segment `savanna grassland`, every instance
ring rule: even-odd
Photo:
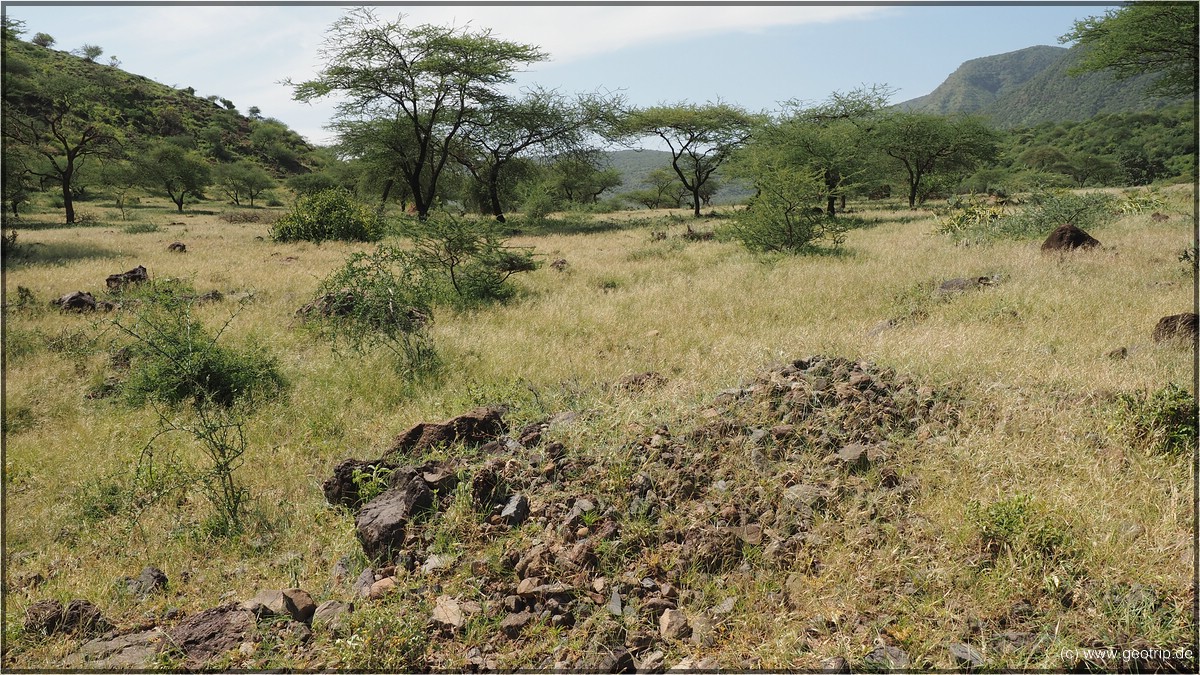
[[[413,379],[385,352],[339,352],[304,328],[294,312],[314,297],[321,280],[364,244],[272,243],[266,224],[283,210],[254,209],[258,222],[233,222],[213,203],[180,215],[147,201],[134,215],[140,229],[100,206],[90,226],[52,227],[56,213],[26,216],[4,270],[5,668],[43,670],[67,664],[87,636],[26,632],[26,610],[38,600],[87,598],[119,632],[165,627],[225,602],[247,600],[263,589],[302,588],[316,601],[355,600],[357,609],[337,631],[319,625],[302,637],[264,625],[207,668],[358,670],[613,668],[624,649],[639,667],[812,670],[844,663],[855,669],[1145,667],[1194,668],[1196,661],[1146,653],[1124,660],[1081,649],[1195,649],[1195,448],[1164,445],[1150,399],[1163,391],[1195,396],[1193,343],[1151,340],[1157,320],[1195,307],[1194,267],[1179,258],[1195,241],[1194,190],[1184,185],[1161,191],[1163,219],[1135,211],[1091,232],[1104,247],[1070,254],[1043,254],[1036,239],[963,246],[937,234],[934,214],[880,202],[851,204],[858,222],[839,253],[799,256],[751,254],[734,241],[686,239],[685,230],[721,231],[729,217],[715,214],[697,223],[675,211],[585,215],[532,229],[515,222],[511,245],[531,247],[544,265],[513,278],[518,293],[504,304],[468,310],[436,309],[429,331],[443,367],[435,375]],[[199,491],[184,489],[137,510],[131,506],[134,470],[151,440],[158,452],[196,453],[186,433],[154,437],[169,409],[128,401],[115,362],[136,308],[77,314],[52,309],[49,301],[78,289],[104,296],[105,277],[137,266],[225,296],[192,311],[231,350],[258,350],[274,358],[287,387],[245,413],[245,460],[233,475],[250,493],[243,531],[227,535],[207,528],[210,507]],[[419,422],[445,420],[482,405],[505,405],[509,430],[550,419],[542,443],[562,443],[551,470],[533,448],[503,447],[501,476],[531,500],[528,520],[507,528],[457,488],[412,528],[409,552],[417,567],[396,570],[397,591],[373,601],[355,597],[350,586],[366,564],[350,511],[326,503],[321,484],[342,459],[382,457],[396,436]],[[843,467],[832,450],[799,435],[803,415],[778,420],[751,383],[806,369],[816,356],[874,379],[878,397],[919,397],[929,415],[882,433],[868,466]],[[501,629],[533,548],[560,551],[595,540],[585,565],[548,557],[538,578],[570,585],[569,621],[538,613],[516,633]],[[454,460],[464,487],[493,458],[479,447],[448,446],[401,460]],[[152,564],[171,579],[164,591],[139,597],[122,582]],[[437,597],[475,604],[457,627],[430,620]],[[695,532],[737,532],[732,547],[696,554]],[[961,293],[936,293],[941,281],[989,276],[995,283]],[[687,618],[691,636],[662,628],[659,615],[671,604]],[[561,532],[566,509],[586,498],[582,532]],[[787,506],[797,485],[821,495],[799,510]],[[183,656],[167,649],[152,665],[177,669]],[[421,569],[435,553],[456,561],[445,569]],[[624,377],[649,372],[643,386],[618,386]],[[849,412],[836,420],[844,432],[857,422]]]

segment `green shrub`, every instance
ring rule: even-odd
[[[1115,218],[1117,210],[1116,200],[1108,194],[1098,192],[1078,193],[1065,190],[1041,190],[1026,198],[1020,207],[1011,209],[989,204],[975,197],[961,201],[939,217],[939,233],[946,234],[958,241],[974,241],[979,242],[1001,239],[1027,239],[1044,237],[1059,226],[1069,223],[1086,230],[1106,224]]]
[[[276,221],[269,232],[272,239],[279,242],[308,241],[319,243],[329,240],[348,241],[376,241],[382,238],[385,229],[382,219],[369,208],[355,201],[349,191],[341,188],[332,188],[301,196],[292,212]]]
[[[969,504],[967,510],[968,518],[979,530],[979,537],[985,551],[993,557],[1004,554],[1028,561],[1070,558],[1075,554],[1073,540],[1064,523],[1060,523],[1039,503],[1033,500],[1029,495],[1020,494],[1011,498],[993,503],[985,507],[977,503]]]
[[[816,205],[824,188],[818,176],[811,172],[783,167],[763,169],[756,175],[754,185],[758,192],[747,208],[737,213],[728,229],[729,234],[740,241],[750,250],[760,252],[803,253],[815,252],[823,245],[838,248],[845,242],[845,224],[825,214]]]
[[[447,214],[437,214],[424,221],[412,221],[403,230],[412,242],[411,264],[429,285],[435,301],[462,308],[484,305],[509,299],[515,292],[507,281],[514,274],[531,271],[538,267],[531,250],[509,247],[494,223],[475,219],[455,218]]]
[[[997,222],[1009,214],[1006,209],[977,195],[968,196],[951,199],[948,208],[939,211],[936,215],[938,225],[936,233],[948,235],[956,241],[965,241],[974,238],[985,238],[995,227]]]
[[[413,264],[411,254],[383,244],[372,253],[354,253],[319,285],[318,298],[299,311],[313,329],[339,347],[343,346],[360,353],[378,346],[386,348],[399,358],[403,367],[417,373],[428,373],[437,369],[437,357],[427,332],[427,325],[432,321],[431,292],[426,276]]]
[[[151,233],[160,231],[160,227],[153,223],[132,223],[122,228],[122,231],[127,234]]]
[[[285,382],[277,367],[275,359],[259,350],[238,351],[216,344],[220,333],[213,337],[192,315],[190,302],[179,301],[141,305],[132,325],[116,324],[121,331],[135,340],[130,346],[130,373],[123,389],[129,401],[135,404],[154,401],[173,406],[189,402],[197,406],[213,404],[227,408],[239,403],[272,396],[283,390]]]
[[[1185,455],[1195,450],[1197,443],[1197,400],[1190,392],[1174,383],[1170,384],[1152,393],[1143,391],[1121,394],[1117,397],[1108,430],[1122,442],[1150,454]]]

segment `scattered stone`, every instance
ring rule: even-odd
[[[84,291],[76,291],[61,297],[52,303],[54,305],[65,311],[85,312],[94,311],[98,308],[97,302],[92,294]]]
[[[199,670],[246,642],[254,630],[256,621],[253,612],[243,609],[238,603],[230,603],[195,614],[167,630],[167,643],[182,651],[185,657],[184,667],[191,670]]]
[[[972,646],[962,643],[953,643],[947,646],[952,659],[955,665],[966,670],[973,670],[981,668],[985,664],[985,660],[981,653]]]
[[[559,272],[565,272],[569,267],[569,262],[565,259],[559,258],[550,263],[550,267],[554,269]]]
[[[241,604],[242,608],[253,612],[257,619],[285,616],[292,620],[306,624],[311,623],[316,609],[316,604],[307,592],[297,588],[280,590],[267,590],[261,591],[253,598]]]
[[[161,649],[160,640],[164,634],[161,629],[155,628],[150,630],[131,633],[110,638],[98,638],[83,644],[78,651],[65,658],[63,664],[66,668],[121,672],[146,671],[152,668]]]
[[[168,245],[167,249],[169,252],[182,253],[186,253],[186,245],[182,242],[177,241]]]
[[[168,583],[168,576],[161,570],[153,566],[144,568],[137,578],[133,578],[127,577],[124,579],[126,587],[131,593],[146,596],[158,591],[164,590]]]
[[[364,505],[354,519],[358,538],[368,559],[379,562],[387,562],[401,547],[409,520],[418,512],[428,510],[433,506],[433,494],[420,478],[404,482],[391,488]]]
[[[445,569],[451,568],[457,560],[457,556],[450,554],[433,554],[428,557],[421,567],[421,571],[426,574]]]
[[[150,280],[145,266],[139,266],[123,273],[110,275],[106,279],[106,287],[113,290],[121,290],[127,285],[140,283]]]
[[[950,279],[941,283],[934,293],[935,297],[944,297],[958,294],[977,289],[986,286],[994,285],[997,281],[996,277],[988,277],[961,278]]]
[[[431,619],[434,625],[452,632],[461,629],[465,623],[465,615],[458,601],[448,596],[442,595],[435,600],[435,606],[431,615]]]
[[[337,632],[345,625],[345,616],[354,611],[354,604],[336,600],[329,600],[320,604],[314,612],[311,623],[313,627],[326,627],[332,631]]]
[[[54,600],[42,600],[29,605],[26,609],[24,624],[24,632],[31,633],[50,635],[56,632],[61,624],[64,609],[60,601]]]
[[[839,656],[825,659],[821,661],[820,667],[822,673],[851,673],[850,663],[844,658]]]
[[[1127,358],[1129,354],[1129,351],[1127,347],[1121,346],[1123,347],[1116,348],[1106,353],[1106,357],[1111,360],[1123,360]]]
[[[525,627],[535,619],[534,615],[528,611],[522,611],[520,612],[507,615],[500,623],[500,629],[505,635],[511,639],[518,637]]]
[[[1100,246],[1100,242],[1083,230],[1070,223],[1066,223],[1055,229],[1047,238],[1040,247],[1043,252],[1054,251],[1072,251],[1080,248],[1088,249]]]
[[[352,586],[352,593],[357,596],[362,597],[367,597],[371,588],[375,581],[375,571],[369,567],[362,571]]]
[[[1195,341],[1200,333],[1200,317],[1195,313],[1182,313],[1161,318],[1157,323],[1153,331],[1153,341],[1160,342],[1171,340],[1188,340]]]
[[[840,464],[851,471],[863,471],[869,468],[871,464],[868,446],[856,443],[844,446],[837,454],[837,458]]]
[[[530,508],[529,503],[529,499],[523,495],[514,495],[508,500],[501,513],[501,518],[505,524],[515,527],[523,523],[528,516]]]
[[[613,588],[610,598],[605,607],[608,612],[614,616],[621,617],[623,613],[623,606],[622,601],[617,589]]]
[[[389,576],[374,582],[369,589],[366,597],[371,600],[377,600],[385,596],[389,593],[393,591],[397,584],[395,577]]]
[[[399,436],[393,443],[390,452],[400,454],[415,454],[436,446],[446,446],[454,444],[481,444],[501,436],[507,431],[507,426],[503,420],[504,408],[499,406],[478,407],[467,413],[441,423],[424,423],[418,424]]]
[[[1152,221],[1158,223],[1165,222],[1170,220],[1170,216],[1157,211],[1150,215]]]
[[[608,649],[612,650],[601,654],[590,664],[585,665],[582,670],[586,672],[607,673],[637,673],[638,669],[633,654],[628,648]]]
[[[662,673],[665,665],[665,653],[661,650],[655,650],[639,658],[637,665],[637,672],[646,673]]]
[[[659,621],[659,633],[662,638],[666,640],[677,640],[685,638],[691,634],[691,628],[684,613],[675,609],[667,609],[661,615]]]
[[[911,663],[907,654],[900,648],[885,644],[874,649],[864,657],[864,664],[869,668],[878,670],[891,671],[906,669],[910,667]]]

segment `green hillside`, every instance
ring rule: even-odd
[[[1181,101],[1150,96],[1148,89],[1157,76],[1147,75],[1120,81],[1105,73],[1070,74],[1069,70],[1082,58],[1082,49],[1036,46],[1012,52],[971,60],[964,63],[930,94],[903,102],[898,106],[909,110],[939,114],[981,114],[1001,128],[1027,127],[1047,122],[1082,121],[1101,114],[1148,111],[1163,108]]]

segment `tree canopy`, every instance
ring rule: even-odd
[[[1162,73],[1161,78],[1152,86],[1153,91],[1165,97],[1194,95],[1197,90],[1198,68],[1198,15],[1200,8],[1196,3],[1157,2],[1135,2],[1110,11],[1102,16],[1093,16],[1077,21],[1072,31],[1059,38],[1063,42],[1076,41],[1088,49],[1076,72],[1111,70],[1118,78],[1124,79],[1151,72]]]

